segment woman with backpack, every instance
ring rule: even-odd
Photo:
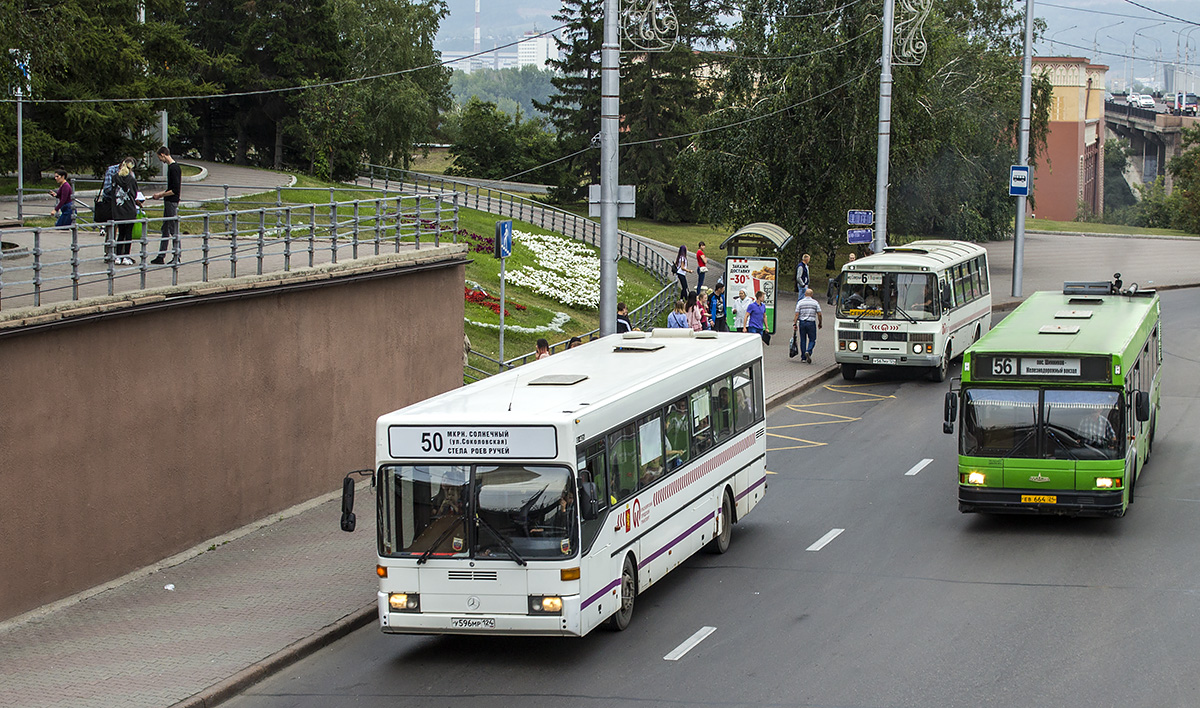
[[[120,164],[117,174],[113,179],[112,202],[112,219],[117,222],[117,235],[115,249],[116,265],[135,265],[134,259],[129,256],[131,245],[134,223],[137,216],[137,206],[135,198],[139,191],[135,175],[133,171],[136,163],[133,158],[127,157]]]

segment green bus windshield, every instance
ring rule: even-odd
[[[971,388],[964,392],[964,421],[960,454],[978,457],[1078,460],[1115,460],[1124,458],[1122,397],[1119,391],[1082,389],[1003,389]]]

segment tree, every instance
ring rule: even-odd
[[[511,115],[522,115],[528,117],[539,117],[545,115],[535,107],[535,102],[545,104],[555,89],[552,83],[554,72],[531,65],[516,68],[492,69],[478,69],[468,73],[458,70],[454,71],[451,80],[451,89],[455,102],[461,106],[473,97],[488,102],[495,102],[500,109]]]
[[[563,56],[548,62],[560,73],[551,80],[556,91],[547,102],[533,101],[536,108],[549,116],[557,132],[558,154],[575,155],[562,165],[560,184],[551,193],[551,198],[562,201],[576,200],[581,197],[587,184],[599,181],[599,150],[587,150],[600,130],[600,52],[603,39],[603,0],[563,0],[562,10],[553,17],[568,26],[556,42]]]
[[[449,153],[456,159],[446,174],[492,179],[502,179],[515,175],[525,181],[553,179],[554,175],[542,170],[526,171],[550,161],[555,149],[554,137],[545,128],[542,120],[522,120],[520,116],[513,117],[499,110],[496,104],[473,98],[460,110],[453,127],[454,138]]]
[[[1104,198],[1105,222],[1109,221],[1108,215],[1112,212],[1118,212],[1131,206],[1137,202],[1125,176],[1128,159],[1128,140],[1110,139],[1105,142],[1104,151]]]
[[[1185,128],[1182,134],[1182,153],[1170,161],[1169,168],[1174,179],[1174,184],[1172,196],[1177,202],[1176,221],[1175,226],[1194,234],[1200,234],[1200,127]]]
[[[793,264],[801,251],[819,250],[831,257],[845,237],[845,210],[874,206],[881,5],[876,1],[846,4],[834,10],[815,0],[749,0],[729,36],[734,49],[715,86],[722,100],[701,125],[710,131],[695,138],[682,160],[689,188],[704,217],[732,226],[767,220],[785,227],[795,238],[795,250],[784,258]],[[1000,2],[958,0],[934,8],[924,27],[929,50],[921,65],[894,68],[888,220],[891,234],[935,234],[971,240],[999,239],[1011,232],[1012,207],[1004,184],[1009,165],[1015,163],[1020,97],[1019,18]],[[1049,85],[1043,78],[1035,84],[1032,157],[1036,159],[1048,123]]]

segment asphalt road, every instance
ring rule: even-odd
[[[770,487],[767,498],[734,532],[732,550],[723,556],[698,555],[640,597],[632,626],[623,633],[598,631],[582,639],[423,637],[386,637],[371,625],[259,684],[226,705],[233,707],[274,706],[882,706],[1143,706],[1200,706],[1200,552],[1200,481],[1194,461],[1200,453],[1196,422],[1200,413],[1200,290],[1165,292],[1164,400],[1153,458],[1138,486],[1138,498],[1124,519],[1073,519],[962,515],[956,510],[954,439],[941,433],[941,400],[947,386],[865,372],[853,384],[836,379],[773,411],[768,419]],[[663,658],[704,626],[716,629],[677,661]]]

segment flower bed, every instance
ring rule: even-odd
[[[500,310],[500,306],[499,297],[491,295],[479,289],[473,289],[469,287],[464,287],[464,297],[467,302],[474,303],[491,309],[494,313],[499,314]],[[522,311],[527,310],[526,306],[516,303],[509,303],[515,308]],[[506,307],[504,314],[507,316],[511,314]]]
[[[508,283],[526,287],[540,294],[569,306],[599,308],[600,261],[598,251],[589,245],[560,236],[537,234],[514,231],[514,239],[533,253],[537,266],[523,266],[509,272],[506,276]],[[622,286],[618,279],[618,289]]]

